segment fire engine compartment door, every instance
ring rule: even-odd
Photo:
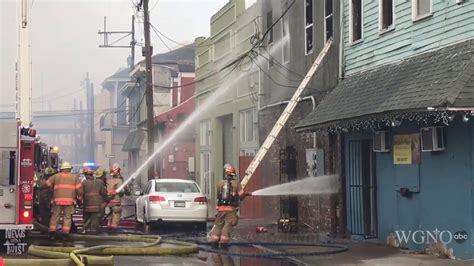
[[[0,148],[0,214],[0,224],[14,224],[16,221],[16,183],[16,152],[11,148]]]

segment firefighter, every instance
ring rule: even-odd
[[[90,221],[88,232],[93,233],[97,233],[99,225],[102,212],[102,208],[103,204],[108,199],[107,191],[103,183],[100,179],[94,179],[94,170],[90,168],[85,168],[84,174],[86,179],[82,183],[84,195],[84,208],[83,217],[85,224],[89,219]]]
[[[41,178],[38,182],[38,200],[40,219],[41,224],[46,225],[44,226],[49,226],[50,222],[51,212],[51,203],[53,196],[53,189],[47,185],[47,180],[55,174],[55,170],[50,167],[46,167],[43,171]]]
[[[96,171],[95,174],[95,179],[101,181],[104,188],[107,192],[107,183],[106,172],[103,168],[99,167]],[[105,209],[109,201],[109,200],[108,196],[103,202],[100,208],[100,215],[99,215],[101,218],[104,217],[105,213]]]
[[[224,164],[224,178],[220,182],[218,186],[218,193],[217,198],[218,200],[216,208],[217,212],[215,220],[215,224],[212,230],[210,240],[211,245],[216,249],[220,243],[221,248],[225,248],[228,246],[233,228],[237,225],[239,218],[237,214],[240,203],[245,197],[251,195],[250,193],[246,193],[242,190],[239,181],[235,180],[236,172],[235,168],[228,164]]]
[[[108,224],[108,228],[113,230],[117,228],[119,223],[121,219],[122,209],[121,204],[121,200],[124,194],[130,195],[130,191],[128,187],[118,193],[116,191],[123,183],[123,178],[120,172],[121,171],[120,167],[117,163],[112,165],[110,172],[110,177],[107,181],[107,191],[109,196],[110,202],[107,204],[111,211],[111,215],[109,217]]]
[[[52,217],[49,226],[50,236],[54,237],[56,233],[58,222],[59,222],[61,213],[63,214],[63,220],[62,233],[65,235],[69,234],[71,229],[72,217],[76,200],[81,201],[83,193],[82,186],[79,178],[71,173],[72,168],[71,164],[67,162],[62,162],[60,169],[60,173],[57,173],[47,180],[46,184],[54,190],[53,195]]]

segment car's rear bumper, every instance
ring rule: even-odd
[[[171,222],[175,221],[188,222],[207,222],[207,215],[208,217],[207,206],[206,208],[202,208],[190,210],[163,209],[155,209],[151,208],[148,215],[149,221],[162,221],[166,222],[167,221]]]

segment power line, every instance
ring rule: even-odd
[[[150,22],[150,24],[155,31],[168,40],[176,44],[180,45],[184,47],[184,46],[188,46],[187,45],[180,42],[178,42],[172,39],[166,35],[164,34],[160,31],[152,24]]]
[[[156,29],[152,24],[153,23],[149,23],[153,30],[155,34],[164,45],[169,51],[173,51],[172,50],[166,43],[162,38],[159,33],[158,33]]]

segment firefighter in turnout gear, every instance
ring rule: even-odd
[[[86,180],[83,181],[82,185],[84,194],[84,198],[83,207],[84,207],[83,218],[85,223],[90,219],[89,229],[88,227],[87,231],[94,234],[97,233],[102,215],[102,209],[103,205],[108,199],[107,191],[103,182],[99,179],[94,179],[94,171],[90,168],[86,168],[84,173]]]
[[[101,181],[106,192],[107,192],[107,183],[106,172],[103,168],[99,167],[96,171],[95,174],[95,179]],[[104,217],[105,213],[105,209],[109,201],[109,198],[107,197],[100,207],[100,215],[99,215],[101,218]]]
[[[51,207],[53,195],[53,189],[47,185],[47,180],[55,174],[55,170],[50,167],[44,168],[43,174],[38,182],[38,200],[40,219],[41,223],[45,226],[49,226],[50,222],[51,212]]]
[[[123,178],[120,173],[120,167],[118,164],[114,164],[110,171],[110,177],[107,181],[107,191],[110,201],[108,207],[110,208],[111,214],[108,221],[108,229],[116,229],[121,219],[122,209],[121,204],[121,200],[124,194],[130,195],[130,191],[128,187],[118,193],[116,191],[123,183]]]
[[[240,201],[244,199],[247,196],[252,195],[249,193],[244,193],[240,186],[239,180],[235,180],[236,172],[235,168],[228,164],[224,164],[224,178],[220,182],[218,186],[218,200],[216,208],[217,212],[215,220],[215,224],[212,230],[210,240],[212,246],[216,248],[219,244],[224,248],[228,246],[233,228],[237,225],[239,217],[237,213],[240,205]]]
[[[57,173],[47,180],[47,186],[53,189],[53,203],[51,220],[49,226],[49,231],[53,236],[56,232],[58,223],[59,223],[61,212],[63,216],[63,221],[62,230],[63,234],[69,234],[70,230],[71,230],[72,216],[74,212],[74,207],[76,200],[81,201],[83,193],[82,186],[79,178],[71,173],[72,168],[71,164],[67,162],[62,162],[60,169],[60,173]]]

